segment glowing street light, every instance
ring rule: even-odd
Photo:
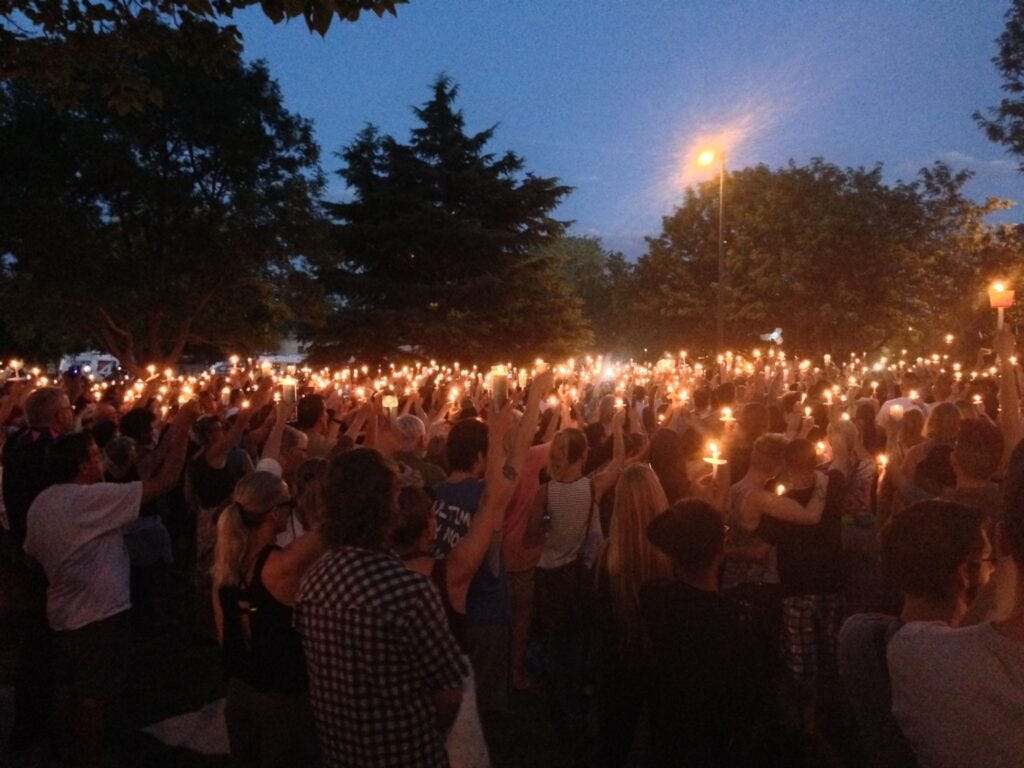
[[[716,330],[717,348],[721,349],[724,345],[724,325],[725,319],[724,308],[725,268],[724,243],[724,192],[725,158],[724,150],[718,151],[709,149],[702,151],[698,156],[697,161],[700,166],[710,166],[717,160],[719,167],[719,209],[718,222],[719,226],[718,241],[718,281],[716,307]]]

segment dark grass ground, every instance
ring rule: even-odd
[[[218,648],[193,637],[194,605],[188,580],[183,574],[172,572],[161,585],[165,600],[157,604],[156,610],[133,609],[133,642],[128,683],[110,719],[106,765],[163,768],[216,768],[234,765],[227,756],[204,756],[187,750],[170,748],[140,731],[143,727],[172,716],[196,710],[223,694]],[[542,690],[515,694],[511,715],[484,723],[495,768],[584,768],[593,754],[592,742],[586,735],[566,735],[554,727],[547,702]],[[0,546],[0,743],[5,743],[13,709],[13,667],[23,623],[17,608],[18,594],[12,588],[11,549]],[[780,765],[846,768],[857,764],[850,756],[848,730],[823,743],[809,746],[792,739]],[[42,747],[13,754],[0,747],[0,766],[35,768],[52,765]]]

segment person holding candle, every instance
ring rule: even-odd
[[[551,480],[542,485],[535,498],[525,537],[530,540],[543,540],[543,550],[538,564],[536,630],[546,652],[556,715],[564,727],[572,729],[581,723],[582,670],[587,616],[584,607],[591,578],[590,569],[601,535],[598,504],[601,498],[616,484],[625,454],[624,436],[625,408],[617,408],[612,419],[614,450],[612,461],[593,475],[583,474],[589,450],[585,433],[575,428],[562,429],[554,436],[549,459]]]
[[[102,759],[104,726],[108,708],[118,697],[125,677],[129,638],[130,563],[121,528],[137,519],[142,505],[172,488],[178,481],[184,465],[189,427],[195,416],[195,406],[185,406],[176,417],[171,430],[169,456],[156,475],[146,480],[123,484],[103,482],[102,454],[88,433],[67,434],[56,439],[48,450],[46,464],[55,483],[37,495],[28,511],[24,552],[40,564],[47,575],[46,616],[52,630],[57,707],[54,719],[60,758],[72,758],[77,766],[100,766]]]
[[[788,441],[781,434],[767,434],[755,441],[747,474],[729,488],[727,519],[730,528],[726,551],[727,556],[722,575],[722,591],[739,602],[748,618],[763,631],[765,648],[773,648],[780,617],[778,598],[779,580],[775,548],[758,536],[757,531],[765,517],[773,517],[783,521],[805,525],[815,525],[820,521],[825,505],[827,479],[818,472],[815,477],[815,490],[806,506],[792,499],[767,490],[783,469]]]
[[[273,768],[316,764],[316,738],[307,696],[307,678],[300,637],[292,627],[292,608],[301,577],[326,549],[323,538],[314,530],[281,549],[274,542],[286,529],[295,503],[284,480],[271,472],[255,471],[238,480],[230,503],[220,514],[212,573],[212,601],[227,683],[226,722],[232,757],[246,765]]]

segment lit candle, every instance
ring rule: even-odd
[[[904,413],[904,409],[902,405],[898,404],[893,404],[890,408],[889,414],[891,419],[895,421],[900,421],[903,417]]]
[[[775,491],[778,496],[784,496],[787,490],[785,485],[780,483],[776,487]]]
[[[282,380],[282,400],[285,404],[290,406],[295,404],[297,400],[297,380],[292,376],[285,376]]]
[[[725,423],[727,430],[736,420],[730,407],[723,407],[722,410],[722,415],[719,419]]]
[[[382,404],[389,418],[393,418],[397,412],[399,402],[397,396],[388,394],[382,398]]]
[[[884,470],[887,466],[889,458],[886,454],[880,454],[877,458],[877,462],[879,467]]]
[[[492,367],[491,372],[492,395],[495,405],[499,410],[503,407],[508,398],[508,371],[505,365],[497,365]]]
[[[221,403],[226,406],[230,404],[231,394],[231,388],[227,386],[222,388],[221,395]]]
[[[704,461],[712,465],[712,477],[713,479],[717,478],[718,467],[727,463],[727,461],[720,458],[720,450],[718,444],[715,442],[711,442],[708,446],[710,453],[710,457],[704,457]]]
[[[826,449],[826,444],[823,440],[816,443],[816,453],[820,456],[824,456]]]

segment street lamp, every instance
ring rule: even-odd
[[[713,150],[705,150],[698,155],[698,164],[702,166],[709,166],[717,160],[719,165],[719,173],[718,256],[718,280],[716,310],[716,333],[717,349],[722,350],[724,346],[724,328],[725,324],[724,307],[724,291],[726,277],[724,247],[724,194],[725,154],[724,150],[717,152]]]

